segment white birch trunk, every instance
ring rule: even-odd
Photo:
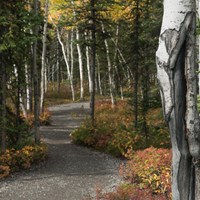
[[[115,47],[114,62],[114,66],[116,73],[118,77],[120,88],[121,100],[122,100],[124,99],[123,94],[122,80],[121,79],[119,73],[117,64],[118,54],[118,49],[119,35],[119,26],[117,23],[116,32]]]
[[[88,44],[86,47],[86,61],[87,69],[88,79],[89,93],[91,93],[91,88],[92,90],[91,85],[91,78],[90,63],[89,48]],[[85,39],[88,40],[87,33],[85,33]]]
[[[45,82],[44,80],[45,83],[44,85],[45,89],[44,87],[45,90],[45,94],[48,90],[48,80],[47,75],[48,77],[47,67],[45,67],[44,76]]]
[[[61,40],[60,34],[58,28],[57,29],[57,34],[58,40],[61,46],[64,59],[67,69],[67,71],[69,79],[71,89],[72,95],[72,100],[75,101],[75,94],[74,90],[73,81],[71,75],[69,64],[67,59],[65,50],[63,42]]]
[[[198,55],[198,80],[199,94],[200,96],[200,33],[198,33],[197,38]],[[200,1],[198,0],[196,0],[196,4],[197,16],[197,20],[198,26],[200,29],[199,25],[200,27]]]
[[[49,0],[46,0],[45,5],[45,12],[44,25],[43,30],[42,45],[43,43],[42,52],[42,60],[41,65],[42,63],[41,71],[41,75],[40,92],[40,112],[43,112],[44,110],[44,98],[45,90],[46,82],[45,84],[46,78],[45,79],[46,75],[46,67],[45,63],[46,51],[46,46],[47,32],[48,18],[49,4]]]
[[[199,137],[200,139],[200,129],[199,118],[197,108],[197,90],[195,50],[195,0],[189,0],[185,1],[179,0],[164,0],[164,13],[159,42],[159,46],[156,53],[157,69],[157,76],[159,82],[165,118],[169,126],[171,137],[173,157],[172,160],[172,196],[173,200],[200,200],[199,196],[195,196],[195,186],[194,182],[195,176],[193,164],[192,160],[196,162],[199,160],[200,152]]]
[[[115,104],[114,94],[113,90],[114,88],[114,84],[111,73],[112,66],[110,58],[110,53],[108,43],[106,39],[104,39],[104,41],[106,49],[106,53],[108,66],[108,70],[109,84],[110,94],[112,106],[116,105]],[[105,33],[105,29],[103,23],[102,25],[102,29],[103,33]]]
[[[71,36],[70,47],[70,56],[71,60],[70,64],[71,72],[71,77],[73,81],[74,64],[74,49],[73,45],[74,39],[74,31],[72,28],[71,32]]]
[[[78,55],[79,66],[80,80],[80,99],[83,100],[84,91],[83,80],[83,67],[82,54],[80,44],[78,43],[80,39],[80,34],[78,29],[77,27],[76,32],[77,47]]]
[[[120,59],[119,57],[119,59],[120,63],[126,65],[127,75],[126,77],[130,77],[130,75],[133,80],[134,76],[128,64],[127,63],[126,59],[125,59],[123,54],[121,50],[120,51],[119,47],[117,47],[117,51],[119,54]],[[112,38],[111,39],[115,45],[116,46],[117,45],[115,40]],[[126,70],[124,68],[123,66],[123,70]],[[131,81],[131,79],[128,80]]]
[[[30,82],[28,70],[28,66],[26,62],[25,67],[25,72],[26,86],[26,108],[28,112],[30,109]]]

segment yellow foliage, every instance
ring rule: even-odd
[[[32,163],[38,162],[44,160],[46,156],[47,149],[46,145],[42,144],[43,145],[26,146],[23,148],[19,150],[11,149],[7,149],[5,153],[1,155],[0,156],[0,178],[2,178],[8,176],[10,173],[11,172],[21,169],[26,169],[30,168]]]

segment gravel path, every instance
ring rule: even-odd
[[[96,186],[109,190],[113,189],[115,185],[120,182],[120,178],[118,175],[119,166],[122,161],[105,154],[94,151],[90,149],[72,144],[69,135],[72,130],[80,125],[81,122],[88,111],[89,103],[70,103],[72,104],[60,105],[49,108],[52,113],[52,121],[51,126],[40,127],[45,142],[49,145],[49,153],[47,161],[43,165],[34,167],[32,169],[13,174],[12,176],[0,182],[0,199],[3,200],[80,200],[87,195],[94,195]]]

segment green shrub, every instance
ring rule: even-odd
[[[71,136],[73,140],[76,144],[82,144],[88,146],[93,146],[96,142],[96,138],[94,136],[95,130],[90,123],[86,122],[87,123],[81,126],[71,133]]]

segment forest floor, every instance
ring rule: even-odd
[[[79,126],[89,111],[89,103],[72,103],[68,104],[60,105],[50,107],[49,110],[52,112],[51,125],[40,127],[44,142],[46,142],[49,148],[47,160],[41,164],[33,167],[29,170],[22,171],[14,174],[8,178],[0,181],[0,199],[5,200],[80,200],[85,196],[89,195],[94,196],[96,188],[102,188],[108,191],[112,190],[121,180],[119,176],[119,166],[123,161],[108,155],[84,147],[78,146],[72,143],[70,137],[71,131]]]

